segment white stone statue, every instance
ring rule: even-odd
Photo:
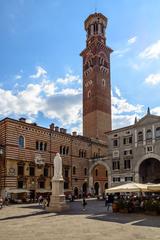
[[[63,178],[62,173],[62,158],[61,158],[59,153],[56,153],[56,155],[54,159],[54,179],[62,179]]]

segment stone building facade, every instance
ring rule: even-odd
[[[131,181],[146,183],[160,183],[160,116],[151,115],[149,109],[147,113],[143,118],[138,121],[135,121],[135,124],[124,128],[118,129],[112,131],[107,133],[107,140],[108,146],[107,159],[110,165],[108,166],[112,169],[111,172],[112,179],[111,180],[112,186]]]
[[[11,191],[11,189],[22,189],[30,192],[34,196],[38,193],[49,192],[51,189],[51,180],[54,170],[53,161],[56,151],[61,154],[63,162],[63,168],[64,186],[66,193],[73,192],[76,196],[89,191],[88,180],[89,182],[89,159],[97,159],[106,156],[106,150],[107,146],[105,142],[77,135],[74,131],[72,135],[66,132],[66,129],[60,128],[60,129],[52,123],[49,128],[44,128],[34,124],[26,123],[24,118],[17,120],[6,118],[0,121],[0,144],[1,148],[0,163],[0,187],[1,191]],[[103,177],[101,181],[104,187],[108,180],[107,177]],[[92,173],[94,176],[94,168]]]
[[[130,126],[119,129],[111,130],[111,89],[110,66],[110,56],[112,49],[106,46],[106,41],[105,32],[107,24],[107,18],[103,15],[99,13],[89,15],[85,22],[85,28],[87,35],[86,47],[81,54],[83,58],[83,136],[77,135],[77,133],[68,134],[66,129],[57,127],[52,123],[48,129],[34,124],[26,123],[24,118],[17,120],[6,118],[0,121],[0,190],[1,194],[8,192],[29,192],[33,199],[38,193],[49,192],[51,189],[51,180],[53,176],[54,169],[53,160],[56,152],[60,152],[63,162],[63,168],[64,186],[66,194],[72,192],[76,197],[80,196],[83,192],[98,195],[103,193],[106,188],[128,182],[132,181],[141,182],[160,182],[160,117],[151,115],[149,109],[146,115],[141,119]]]

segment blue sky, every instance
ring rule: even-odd
[[[40,125],[46,127],[52,122],[61,127],[67,128],[69,132],[76,130],[81,134],[82,118],[82,60],[79,54],[85,47],[86,35],[84,28],[84,21],[90,14],[95,12],[95,8],[109,19],[106,33],[107,41],[107,45],[113,49],[111,60],[112,106],[113,129],[129,125],[134,123],[135,116],[140,118],[146,114],[147,107],[149,106],[152,114],[160,115],[160,96],[159,92],[160,86],[160,30],[159,26],[160,18],[160,0],[123,0],[67,0],[0,0],[0,31],[1,35],[0,40],[0,119],[7,117],[12,117],[17,119],[22,116],[26,118],[28,122],[36,122]]]

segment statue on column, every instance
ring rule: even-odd
[[[62,158],[61,158],[59,153],[56,153],[56,155],[54,159],[54,179],[63,179],[62,172]]]

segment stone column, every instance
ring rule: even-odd
[[[137,172],[135,172],[134,178],[134,182],[139,183],[139,173]]]
[[[145,128],[143,128],[143,145],[146,145],[146,135]]]
[[[102,24],[98,23],[98,34],[101,34],[101,25]]]
[[[137,147],[137,130],[135,128],[135,147]]]
[[[89,176],[89,191],[92,195],[92,189],[94,188],[93,183],[93,177],[91,176]]]
[[[152,144],[156,143],[155,142],[155,127],[156,126],[152,125]]]
[[[91,35],[95,34],[94,33],[94,25],[92,23],[91,28]]]

